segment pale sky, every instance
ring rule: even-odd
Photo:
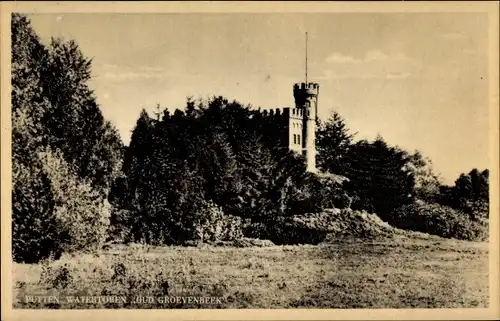
[[[187,96],[202,97],[220,95],[263,109],[293,106],[292,84],[304,81],[305,31],[309,32],[309,80],[320,83],[318,115],[324,119],[334,108],[344,117],[349,128],[358,133],[357,138],[373,139],[379,133],[390,143],[412,151],[416,149],[432,159],[436,171],[440,173],[445,183],[453,183],[460,173],[469,171],[474,167],[483,169],[488,167],[488,16],[481,13],[396,13],[218,14],[213,13],[193,14],[50,14],[30,15],[34,28],[46,44],[52,36],[76,40],[86,57],[93,57],[93,87],[105,118],[117,125],[125,144],[129,142],[131,132],[142,108],[153,112],[157,103],[170,109],[184,108]]]

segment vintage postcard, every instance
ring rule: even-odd
[[[2,128],[2,319],[213,319],[498,319],[498,248],[499,47],[498,2],[379,3],[375,2],[162,2],[158,3],[74,2],[1,3]]]

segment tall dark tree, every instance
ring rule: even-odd
[[[56,230],[54,219],[54,210],[55,204],[49,178],[42,170],[42,165],[36,156],[43,148],[42,140],[46,135],[45,129],[41,122],[43,116],[49,105],[39,89],[41,83],[40,74],[42,66],[48,59],[46,50],[31,26],[27,18],[18,14],[13,14],[11,21],[11,46],[12,53],[11,70],[12,94],[11,92],[12,112],[12,239],[14,261],[36,262],[54,255],[54,246],[57,241],[54,237]]]
[[[44,115],[43,122],[48,132],[48,144],[54,149],[61,150],[66,161],[72,165],[78,176],[91,182],[92,186],[106,193],[109,189],[119,170],[122,150],[122,143],[118,133],[114,126],[104,120],[102,113],[88,84],[91,77],[91,60],[85,57],[74,41],[63,42],[59,39],[52,39],[49,49],[49,59],[42,69],[41,76],[41,87],[50,104],[50,108]]]
[[[242,185],[239,167],[236,158],[227,138],[227,135],[223,133],[215,133],[204,151],[203,162],[199,165],[202,169],[206,184],[205,188],[207,197],[217,204],[223,205],[223,209],[228,212],[239,203],[238,196],[241,192]]]
[[[154,126],[153,121],[143,108],[132,132],[130,145],[124,148],[122,167],[120,173],[114,181],[110,193],[109,200],[113,206],[113,210],[110,221],[112,238],[123,240],[126,239],[131,240],[130,230],[133,224],[133,214],[140,206],[137,202],[139,198],[138,195],[138,184],[146,177],[145,172],[151,164],[148,157],[151,146],[149,145]]]
[[[349,179],[345,186],[349,192],[357,197],[352,207],[361,208],[372,212],[376,212],[382,219],[387,219],[391,212],[395,209],[412,201],[412,197],[414,184],[414,178],[411,172],[404,169],[408,161],[406,152],[390,146],[379,136],[374,142],[360,141],[353,145],[349,151],[347,158],[346,171],[346,175]]]
[[[20,14],[13,14],[11,22],[11,75],[12,91],[11,95],[12,109],[12,148],[14,180],[14,185],[16,181],[17,166],[23,164],[28,165],[33,160],[36,153],[43,146],[42,142],[46,136],[46,130],[41,121],[46,111],[49,107],[48,102],[40,89],[42,81],[41,76],[41,70],[48,60],[48,55],[47,51],[32,28],[28,19]]]
[[[355,133],[352,135],[346,125],[345,121],[338,112],[334,111],[330,116],[327,121],[323,122],[318,119],[318,127],[316,137],[317,153],[318,151],[317,159],[318,167],[327,172],[338,174],[343,174],[344,170],[344,159],[352,143]]]

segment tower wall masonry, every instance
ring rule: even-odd
[[[302,129],[302,137],[301,141],[302,145],[302,152],[306,159],[307,169],[312,172],[316,171],[316,148],[315,144],[316,136],[316,122],[317,98],[319,90],[319,84],[315,83],[302,83],[298,84],[294,84],[293,91],[295,100],[296,108],[302,111],[302,115],[301,116],[303,124]]]

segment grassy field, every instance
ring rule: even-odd
[[[354,240],[314,246],[281,246],[240,248],[230,247],[174,247],[116,246],[96,254],[83,254],[64,257],[57,261],[37,265],[14,264],[14,293],[15,307],[20,308],[213,308],[388,308],[488,307],[488,244],[438,239],[415,239],[399,238],[385,241],[366,241]],[[51,294],[60,295],[124,295],[128,298],[126,303],[103,303],[89,302],[77,304],[64,301],[28,303],[23,299],[26,295]],[[203,296],[222,297],[221,302],[212,304],[159,302],[162,296]],[[155,303],[131,303],[137,295],[149,295],[155,298]]]

